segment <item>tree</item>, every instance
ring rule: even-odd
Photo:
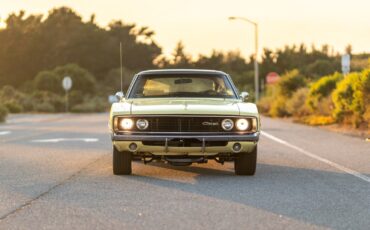
[[[38,90],[46,91],[50,91],[56,93],[61,93],[62,91],[62,89],[60,79],[56,73],[52,71],[41,71],[41,72],[37,74],[34,80],[35,88]]]
[[[285,97],[289,97],[298,89],[305,86],[306,85],[304,77],[300,74],[298,70],[295,69],[295,70],[290,71],[283,75],[281,79],[278,83],[278,85],[281,95]]]
[[[125,24],[120,21],[113,22],[106,28],[102,28],[95,24],[94,15],[85,23],[80,16],[72,9],[65,7],[52,9],[43,20],[43,15],[31,15],[26,17],[24,11],[14,14],[9,15],[6,21],[7,27],[0,30],[0,84],[4,85],[8,84],[19,87],[24,83],[33,79],[36,74],[43,70],[50,69],[70,63],[75,63],[85,69],[87,69],[99,79],[104,78],[111,69],[119,67],[119,43],[123,42],[124,66],[130,69],[142,69],[154,67],[153,60],[161,53],[161,49],[155,42],[153,38],[154,32],[147,27],[138,27],[134,24]]]

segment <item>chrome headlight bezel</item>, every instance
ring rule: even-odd
[[[226,131],[231,131],[234,127],[234,121],[231,119],[230,119],[226,118],[228,119],[223,119],[221,125],[222,129]]]
[[[136,122],[136,127],[140,130],[145,130],[149,127],[149,123],[147,119],[138,119]],[[143,124],[143,126],[139,125],[142,124]]]

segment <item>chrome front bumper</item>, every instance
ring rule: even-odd
[[[112,134],[111,138],[113,142],[114,141],[165,141],[169,141],[173,139],[197,139],[200,141],[244,141],[257,142],[259,139],[259,132],[249,134],[244,134],[222,135],[198,135],[200,134],[195,135],[183,134],[185,135],[162,134]]]
[[[120,151],[130,151],[134,153],[141,152],[149,152],[155,155],[183,155],[206,156],[204,155],[213,156],[221,152],[233,152],[233,145],[237,143],[241,145],[240,151],[245,152],[251,152],[257,144],[259,137],[259,132],[251,134],[235,135],[161,135],[127,135],[129,134],[112,135],[112,140],[115,147]],[[198,147],[179,147],[169,146],[169,142],[173,140],[179,140],[196,139],[203,143]],[[211,142],[214,141],[227,141],[227,146],[206,146],[206,142]],[[144,144],[143,141],[159,141],[163,142],[163,146],[148,145]],[[130,144],[138,145],[135,151],[130,150]]]

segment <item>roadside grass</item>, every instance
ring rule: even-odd
[[[8,110],[7,110],[6,106],[5,106],[1,104],[0,105],[0,123],[5,122],[6,118],[8,114]]]
[[[336,123],[336,120],[331,116],[313,115],[308,115],[310,116],[297,117],[292,120],[295,122],[306,124],[313,126],[319,126],[330,125]]]

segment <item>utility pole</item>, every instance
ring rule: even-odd
[[[258,45],[259,47],[258,40],[258,23],[243,17],[229,17],[229,20],[241,20],[249,23],[253,25],[255,30],[255,43],[254,62],[254,72],[255,94],[255,101],[257,104],[259,97],[259,75],[258,56]]]

